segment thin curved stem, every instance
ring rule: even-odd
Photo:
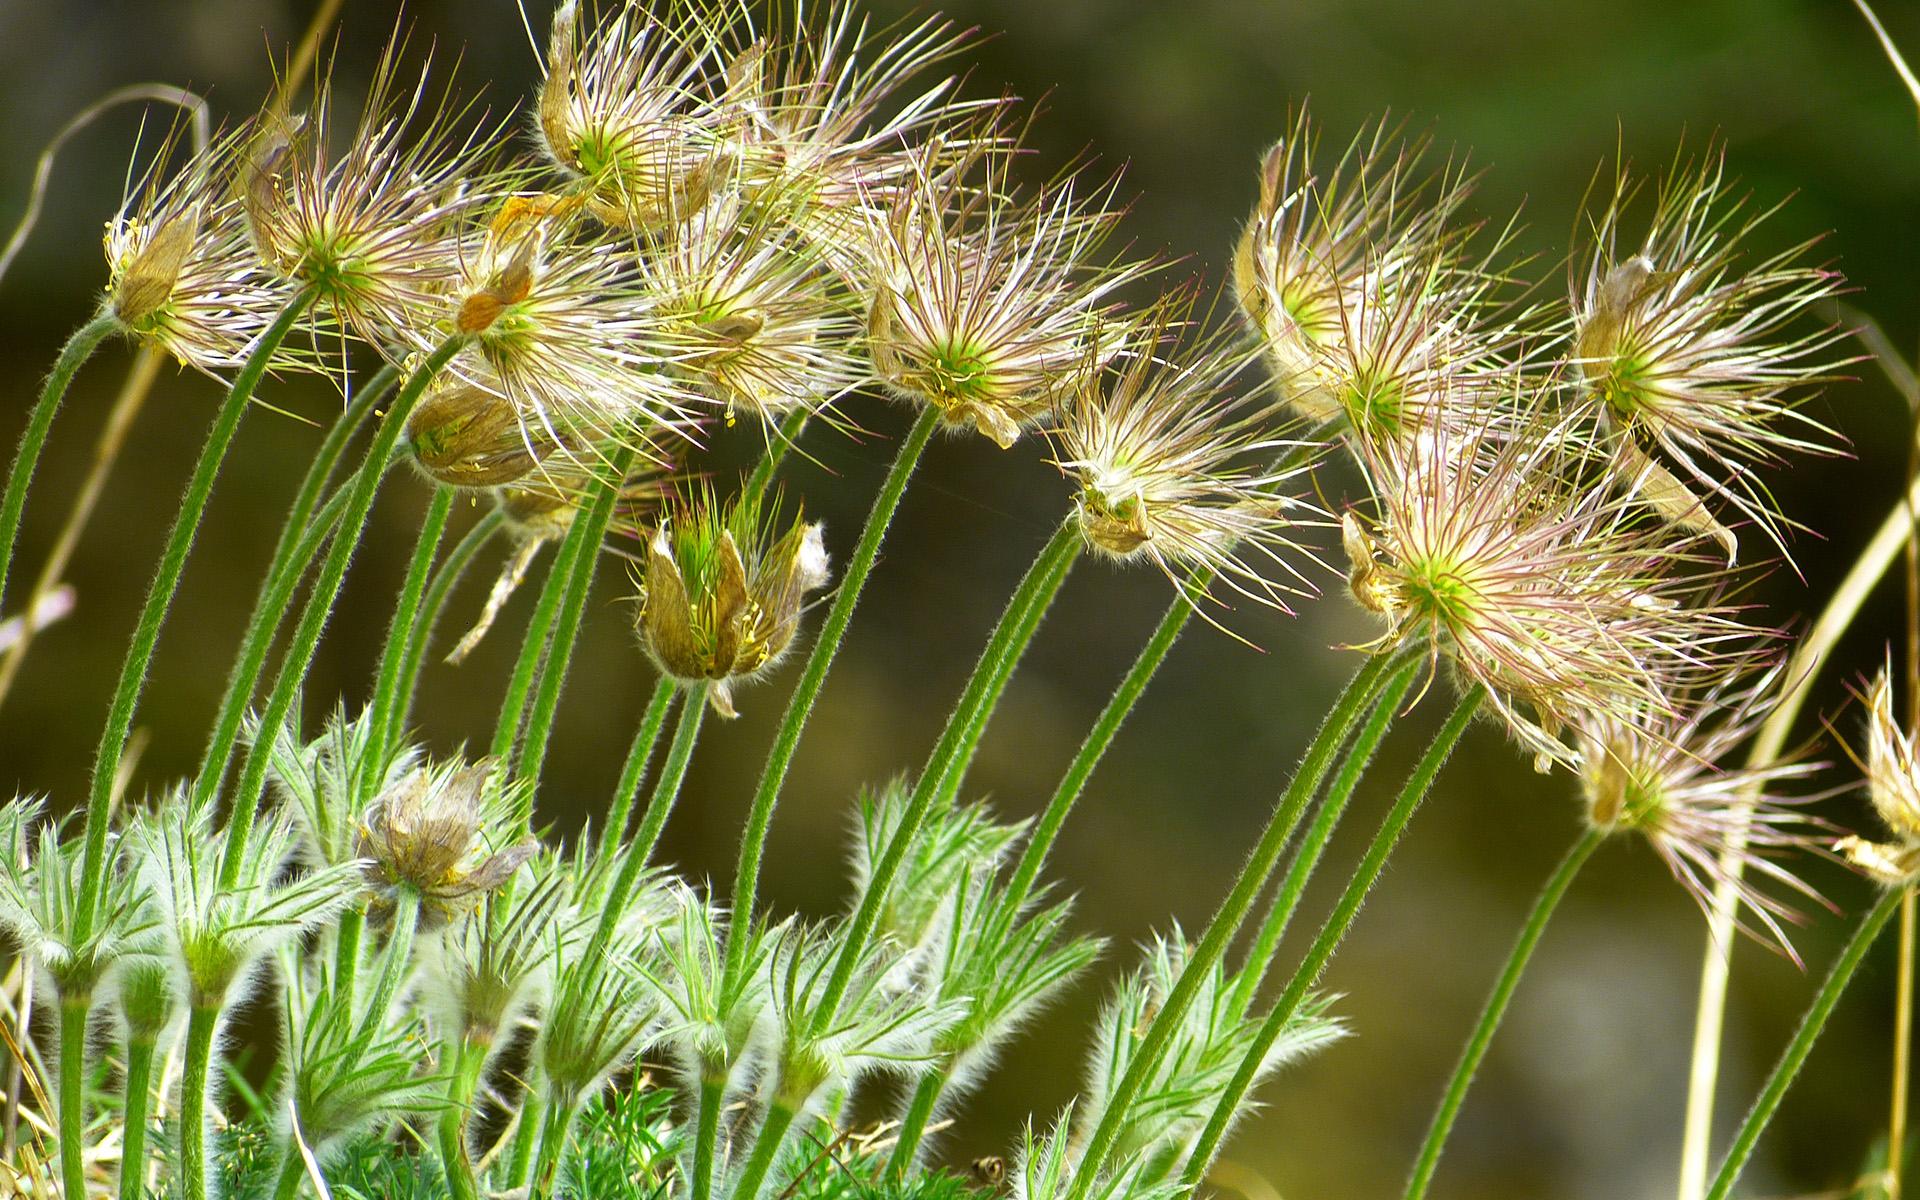
[[[1705,1190],[1729,976],[1741,879],[1744,873],[1747,843],[1745,824],[1730,831],[1716,874],[1702,965],[1683,1134],[1679,1191],[1680,1200],[1699,1200]],[[1904,547],[1911,530],[1913,509],[1920,504],[1920,477],[1915,477],[1854,564],[1818,618],[1797,645],[1784,673],[1788,688],[1757,734],[1748,755],[1748,767],[1763,768],[1778,763],[1815,677],[1825,666],[1832,650]],[[1751,792],[1741,798],[1749,816],[1757,796]]]
[[[751,505],[764,495],[787,452],[795,445],[813,412],[803,406],[789,413],[776,430],[765,451],[743,484],[739,501],[743,505]]]
[[[1133,1102],[1150,1072],[1156,1070],[1169,1042],[1205,980],[1219,962],[1267,882],[1291,836],[1360,715],[1372,705],[1391,674],[1402,664],[1398,655],[1374,655],[1360,666],[1328,713],[1229,894],[1199,940],[1104,1107],[1101,1119],[1088,1140],[1072,1197],[1079,1200],[1111,1154]]]
[[[408,649],[412,643],[414,627],[420,617],[424,595],[451,510],[454,493],[451,488],[436,487],[424,517],[390,625],[368,710],[377,735],[369,761],[379,765],[392,753],[397,736],[389,742],[387,731],[395,725],[394,717]],[[376,783],[380,771],[367,772],[368,784]]]
[[[760,865],[778,796],[808,718],[841,643],[892,518],[940,418],[936,408],[924,409],[897,451],[894,462],[873,503],[859,542],[848,562],[828,614],[802,672],[765,763],[752,803],[742,842],[730,910],[742,929],[753,919]],[[729,935],[724,977],[729,987],[737,981],[745,966],[749,939]]]
[[[247,756],[235,795],[220,883],[231,888],[243,860],[259,795],[264,785],[271,749],[300,693],[353,554],[362,535],[387,464],[405,427],[405,420],[431,381],[465,344],[466,338],[455,336],[438,347],[409,378],[383,416],[363,464],[355,478],[346,511],[306,603],[259,724],[257,737]]]
[[[77,941],[90,934],[101,881],[115,780],[159,636],[221,466],[259,382],[284,341],[313,301],[312,293],[304,289],[294,295],[259,340],[234,381],[214,421],[190,479],[157,572],[150,587],[125,658],[96,755],[85,819],[82,890],[75,916]]]
[[[589,523],[577,514],[561,540],[525,630],[519,655],[505,692],[488,754],[506,766],[513,762],[527,710],[549,643],[549,639],[571,580],[574,565],[583,552]]]
[[[867,950],[893,882],[928,814],[958,776],[983,734],[988,718],[1085,544],[1075,521],[1064,520],[1034,561],[1003,612],[954,710],[869,877],[816,1010],[822,1027],[838,1019],[838,1008]]]
[[[1739,1130],[1707,1194],[1709,1200],[1727,1200],[1761,1136],[1812,1049],[1852,977],[1881,931],[1898,910],[1905,888],[1887,892],[1865,916],[1841,952]]]
[[[344,508],[350,487],[340,488],[323,507],[319,500],[353,437],[375,406],[390,393],[398,374],[385,367],[355,398],[323,439],[288,510],[223,693],[210,738],[192,786],[191,802],[197,810],[211,803],[225,777],[256,686],[301,578]]]
[[[1244,960],[1249,964],[1260,964],[1258,969],[1241,971],[1232,1009],[1242,1014],[1250,1009],[1305,890],[1353,794],[1394,719],[1400,715],[1399,707],[1416,676],[1416,664],[1409,664],[1390,680],[1342,761],[1326,794],[1294,853],[1268,913]]]
[[[84,1160],[86,1119],[85,1114],[86,1040],[92,996],[88,994],[61,995],[59,1015],[59,1150],[64,1193],[68,1196],[83,1197],[87,1194]]]
[[[627,824],[652,755],[673,700],[679,693],[679,685],[664,673],[657,681],[621,772],[601,835],[599,850],[603,857],[612,856],[627,835]]]
[[[635,456],[631,448],[619,449],[605,476],[597,482],[586,509],[575,517],[575,523],[587,523],[562,597],[523,737],[516,777],[537,786],[571,658],[600,559],[600,547],[613,514],[620,489]]]
[[[38,623],[31,618],[59,585],[137,418],[146,401],[165,355],[156,347],[149,345],[141,347],[96,441],[90,470],[73,498],[67,516],[37,576],[21,611],[29,617],[21,622],[20,634],[0,661],[0,706],[4,702],[35,639]]]
[[[63,347],[43,387],[17,449],[0,502],[0,604],[4,604],[5,588],[24,510],[28,488],[56,414],[75,375],[103,340],[119,327],[112,314],[103,312],[76,330]]]
[[[1420,1148],[1404,1192],[1405,1200],[1418,1200],[1425,1195],[1467,1093],[1501,1023],[1522,976],[1554,912],[1582,867],[1607,837],[1603,830],[1589,826],[1561,861],[1535,901],[1454,1070]]]
[[[1195,611],[1190,596],[1205,585],[1204,577],[1195,577],[1174,600],[1098,718],[1067,769],[1027,842],[1010,878],[997,928],[1011,922],[1025,905],[1064,822],[1108,748]]]
[[[505,520],[504,514],[497,508],[484,514],[462,537],[437,570],[423,602],[422,612],[412,631],[393,710],[385,735],[387,745],[396,744],[409,722],[431,638],[450,596],[478,552],[498,533]]]
[[[1405,829],[1486,698],[1485,690],[1477,685],[1461,698],[1415,767],[1327,919],[1243,1057],[1232,1081],[1217,1101],[1205,1129],[1191,1151],[1182,1181],[1189,1190],[1203,1179],[1274,1044],[1286,1030],[1340,944]]]

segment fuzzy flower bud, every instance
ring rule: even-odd
[[[806,596],[828,583],[828,566],[820,525],[797,518],[784,533],[774,536],[772,522],[757,502],[736,501],[723,508],[705,494],[658,524],[648,544],[642,596],[637,623],[644,648],[663,672],[684,682],[711,681],[709,701],[721,716],[735,716],[730,694],[735,682],[754,680],[777,663],[794,641]]]
[[[451,375],[444,375],[408,416],[407,433],[415,465],[434,482],[456,488],[481,489],[518,483],[536,469],[554,448],[552,442],[525,428],[515,407],[496,392]]]
[[[1920,879],[1920,754],[1916,753],[1914,737],[1902,729],[1894,713],[1890,675],[1884,668],[1867,692],[1868,748],[1865,770],[1871,806],[1892,836],[1890,841],[1878,842],[1853,835],[1840,839],[1834,847],[1864,872],[1888,887],[1905,887]]]
[[[382,794],[369,809],[359,835],[359,855],[368,861],[365,876],[376,892],[387,895],[407,888],[426,902],[422,912],[442,919],[468,900],[502,886],[537,849],[537,843],[525,841],[495,849],[512,825],[512,810],[525,799],[519,789],[502,789],[495,783],[496,763],[485,760],[468,766],[459,762],[416,768]]]

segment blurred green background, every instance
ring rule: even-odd
[[[1814,234],[1900,348],[1920,343],[1920,143],[1913,109],[1863,23],[1845,0],[1186,0],[951,0],[941,10],[992,35],[972,57],[975,94],[1009,91],[1042,104],[1033,169],[1043,175],[1084,151],[1126,166],[1132,239],[1217,282],[1254,189],[1253,165],[1292,104],[1309,97],[1334,141],[1383,111],[1406,117],[1488,169],[1477,205],[1496,218],[1523,204],[1540,277],[1554,289],[1580,194],[1616,148],[1658,167],[1681,139],[1726,138],[1732,170],[1766,203],[1797,193],[1759,240],[1774,249]],[[1327,978],[1357,1036],[1275,1081],[1230,1153],[1292,1200],[1396,1195],[1408,1155],[1528,900],[1578,828],[1570,784],[1534,775],[1493,728],[1480,728],[1443,779]],[[1435,1196],[1608,1199],[1671,1194],[1703,921],[1644,846],[1619,844],[1599,856],[1558,917],[1467,1108]],[[1331,648],[1367,633],[1332,578],[1296,620],[1244,609],[1228,618],[1260,651],[1195,627],[1161,673],[1067,829],[1052,873],[1081,898],[1080,921],[1127,946],[1173,918],[1195,929],[1216,903],[1352,657]],[[843,903],[852,796],[923,759],[1003,599],[1064,508],[1065,490],[1038,441],[1001,454],[978,438],[940,444],[908,498],[784,793],[763,889],[779,906],[820,913]],[[13,222],[39,149],[67,116],[115,85],[154,78],[208,89],[218,113],[244,114],[269,85],[267,49],[282,50],[309,18],[306,0],[0,0],[0,218]],[[215,392],[205,379],[168,370],[71,572],[79,609],[43,638],[0,717],[0,787],[80,797],[109,684]],[[262,412],[246,428],[191,565],[139,719],[153,734],[141,775],[152,785],[190,770],[296,472],[320,435],[312,425]],[[972,779],[1008,815],[1034,812],[1169,596],[1159,576],[1081,566],[1002,708]],[[41,373],[102,282],[98,230],[115,205],[137,118],[125,112],[79,138],[58,166],[45,219],[0,291],[0,423],[13,438]],[[1861,975],[1749,1174],[1749,1195],[1813,1194],[1849,1184],[1885,1119],[1892,939]],[[1813,529],[1793,546],[1805,579],[1776,570],[1762,590],[1780,620],[1814,611],[1898,493],[1908,420],[1896,391],[1867,363],[1814,407],[1852,442],[1851,458],[1798,464],[1774,479],[1784,510]],[[624,574],[609,563],[577,656],[542,802],[565,830],[602,805],[652,677],[629,636]],[[693,875],[726,884],[744,807],[792,670],[739,697],[741,720],[710,728],[663,853]],[[1097,979],[1018,1043],[945,1146],[959,1160],[1006,1148],[1024,1119],[1048,1120],[1077,1086]],[[426,490],[404,479],[386,495],[312,679],[311,714],[364,688]],[[402,19],[502,115],[530,91],[536,57],[512,0],[413,0]],[[817,434],[789,477],[843,559],[905,420],[901,411],[861,399],[862,441]],[[1789,963],[1742,944],[1737,962],[1721,1123],[1734,1121],[1810,995],[1811,980]],[[115,349],[86,370],[58,428],[30,507],[21,572],[38,568],[127,357]],[[438,751],[484,739],[530,596],[523,595],[468,665],[429,672],[422,735]],[[1437,715],[1431,699],[1393,739],[1313,896],[1321,910]],[[1900,626],[1897,589],[1883,591],[1810,706],[1856,734],[1843,683],[1875,665]],[[362,79],[396,17],[394,0],[346,0],[339,73]],[[1817,912],[1797,940],[1817,974],[1845,928],[1840,919]],[[1843,910],[1859,911],[1868,888],[1827,863],[1808,870]],[[278,385],[272,403],[321,420],[338,400],[308,385]],[[1920,56],[1920,5],[1881,6],[1893,35]],[[480,568],[453,607],[449,629],[476,611],[490,571]],[[713,464],[744,458],[750,433],[717,434]],[[1857,794],[1827,806],[1843,825],[1865,819]],[[882,18],[911,11],[897,0],[872,0]]]

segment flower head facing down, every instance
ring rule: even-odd
[[[1118,351],[1109,319],[1116,289],[1145,270],[1144,265],[1102,265],[1096,261],[1114,220],[1099,194],[1090,205],[1069,181],[1025,204],[1008,198],[1004,156],[983,150],[973,157],[985,167],[986,180],[967,184],[964,169],[938,177],[923,173],[887,212],[874,218],[867,334],[873,365],[881,382],[902,398],[937,409],[950,426],[976,429],[1004,449]]]
[[[1852,835],[1839,840],[1834,847],[1852,863],[1886,886],[1903,887],[1920,877],[1920,755],[1916,754],[1914,737],[1902,728],[1895,714],[1889,672],[1883,669],[1867,692],[1868,738],[1865,771],[1870,804],[1892,837],[1883,843]]]
[[[1669,696],[1692,683],[1715,677],[1729,654],[1754,636],[1726,607],[1699,601],[1698,594],[1714,577],[1698,573],[1699,556],[1609,489],[1582,484],[1586,445],[1570,422],[1537,409],[1516,430],[1439,428],[1411,442],[1361,440],[1363,465],[1380,509],[1377,522],[1350,511],[1343,522],[1352,592],[1361,605],[1386,619],[1388,645],[1418,638],[1487,690],[1493,703],[1539,762],[1577,760],[1558,735],[1597,713],[1630,721],[1642,713],[1670,711]]]
[[[663,672],[684,682],[710,681],[708,698],[718,714],[735,716],[730,693],[736,682],[752,680],[775,665],[793,643],[806,596],[827,584],[828,569],[820,525],[797,518],[781,533],[756,497],[723,505],[705,491],[661,520],[648,540],[638,623],[643,646]]]
[[[1643,711],[1631,719],[1593,712],[1573,731],[1580,750],[1580,776],[1590,824],[1599,829],[1641,834],[1667,865],[1678,882],[1709,913],[1717,887],[1730,884],[1747,919],[1741,926],[1764,943],[1794,957],[1782,923],[1799,917],[1785,892],[1819,902],[1819,896],[1781,861],[1784,856],[1813,847],[1818,827],[1782,789],[1812,776],[1822,765],[1793,755],[1767,765],[1733,766],[1731,760],[1778,704],[1782,694],[1783,667],[1763,660],[1755,670],[1729,672],[1723,681],[1673,697],[1669,711]],[[1729,853],[1737,853],[1739,871],[1728,870]]]
[[[1309,556],[1296,537],[1318,510],[1296,492],[1310,467],[1314,446],[1278,436],[1271,412],[1247,401],[1239,384],[1249,360],[1247,353],[1219,336],[1184,345],[1185,307],[1174,301],[1139,318],[1122,334],[1126,348],[1104,372],[1065,400],[1060,417],[1057,464],[1077,486],[1075,513],[1089,546],[1116,560],[1150,562],[1178,584],[1190,572],[1209,572],[1243,595],[1285,608],[1284,593],[1312,590],[1293,560]]]
[[[425,76],[409,94],[399,82],[401,45],[388,48],[377,67],[357,126],[344,153],[334,155],[335,98],[331,81],[322,83],[310,114],[296,119],[273,109],[261,115],[247,148],[239,188],[248,228],[261,260],[290,283],[311,290],[318,307],[364,340],[384,347],[444,303],[444,291],[454,278],[469,216],[488,200],[489,186],[482,180],[489,133],[456,131],[462,110],[427,99]]]
[[[1813,307],[1837,294],[1841,282],[1833,271],[1802,264],[1810,242],[1748,262],[1744,246],[1772,210],[1754,212],[1741,198],[1728,198],[1721,154],[1711,151],[1698,165],[1677,165],[1659,185],[1646,231],[1636,245],[1624,233],[1637,188],[1623,173],[1596,227],[1574,298],[1575,354],[1587,407],[1617,442],[1624,473],[1648,476],[1641,489],[1644,500],[1669,521],[1714,534],[1732,558],[1738,547],[1715,509],[1750,520],[1778,543],[1783,521],[1753,467],[1775,465],[1794,453],[1831,453],[1834,436],[1799,407],[1839,364],[1823,357],[1842,333],[1830,327],[1795,330]]]
[[[106,300],[117,321],[132,335],[164,350],[182,363],[207,372],[240,367],[257,338],[291,299],[292,289],[262,268],[248,240],[240,203],[231,195],[231,175],[243,140],[232,134],[217,137],[164,177],[164,167],[173,158],[178,137],[168,136],[105,230],[104,246],[109,272]],[[282,354],[275,365],[300,364],[298,355]]]
[[[443,918],[474,898],[504,885],[538,848],[532,840],[512,840],[519,813],[529,801],[523,789],[499,784],[497,764],[489,760],[468,764],[456,761],[418,766],[387,788],[367,810],[359,835],[359,852],[368,865],[365,872],[369,885],[385,896],[405,888],[423,901],[423,916]]]

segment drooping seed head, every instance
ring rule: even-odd
[[[249,243],[240,203],[230,194],[234,162],[244,143],[238,135],[221,135],[165,175],[178,143],[178,134],[167,137],[106,228],[104,246],[109,272],[107,299],[114,316],[128,333],[171,354],[179,362],[207,372],[236,369],[293,294],[291,288],[262,268]],[[307,360],[290,349],[276,356],[275,367],[300,366]]]
[[[1106,265],[1098,260],[1115,215],[1104,206],[1110,187],[1087,199],[1068,181],[1024,204],[1008,198],[1005,156],[983,151],[974,156],[987,175],[983,184],[964,183],[959,172],[936,179],[924,172],[872,229],[868,340],[875,372],[890,390],[915,403],[933,406],[953,426],[976,429],[1003,447],[1010,445],[1119,350],[1108,321],[1118,287],[1147,270],[1144,264]]]
[[[1902,727],[1894,711],[1892,687],[1887,669],[1881,671],[1866,694],[1868,729],[1865,775],[1871,805],[1892,838],[1883,842],[1856,836],[1842,838],[1834,847],[1870,876],[1888,887],[1906,887],[1920,876],[1920,761],[1913,735]]]
[[[1089,546],[1116,560],[1150,562],[1177,583],[1196,570],[1211,573],[1238,593],[1284,608],[1286,594],[1313,590],[1295,561],[1312,556],[1297,540],[1301,526],[1314,523],[1319,510],[1298,491],[1312,464],[1314,446],[1280,436],[1273,412],[1247,400],[1241,385],[1250,356],[1224,337],[1183,338],[1190,313],[1184,301],[1172,300],[1132,321],[1121,336],[1126,348],[1109,367],[1064,401],[1058,430],[1059,466],[1076,485],[1075,511]]]
[[[1811,242],[1755,258],[1747,247],[1773,209],[1756,212],[1744,198],[1729,196],[1722,151],[1715,148],[1695,164],[1677,163],[1657,186],[1645,233],[1635,242],[1627,232],[1639,186],[1622,171],[1605,210],[1593,221],[1592,241],[1574,286],[1575,353],[1585,405],[1602,427],[1638,451],[1624,459],[1628,473],[1656,450],[1667,478],[1645,498],[1663,517],[1712,532],[1734,550],[1715,509],[1753,521],[1778,544],[1785,523],[1754,467],[1777,465],[1795,453],[1833,453],[1835,436],[1800,408],[1840,363],[1827,355],[1842,331],[1809,321],[1809,311],[1838,293],[1840,281],[1834,271],[1804,264]]]
[[[1756,657],[1752,671],[1732,670],[1719,682],[1671,697],[1667,711],[1645,710],[1626,720],[1614,714],[1588,712],[1574,731],[1588,820],[1596,829],[1641,834],[1703,910],[1711,913],[1715,891],[1730,885],[1739,901],[1742,929],[1793,958],[1783,923],[1799,919],[1792,897],[1819,901],[1819,896],[1781,859],[1814,846],[1820,825],[1807,816],[1790,789],[1822,768],[1799,755],[1764,765],[1736,765],[1735,758],[1780,700],[1785,679],[1780,663]],[[1730,854],[1739,862],[1738,870],[1729,870]]]

